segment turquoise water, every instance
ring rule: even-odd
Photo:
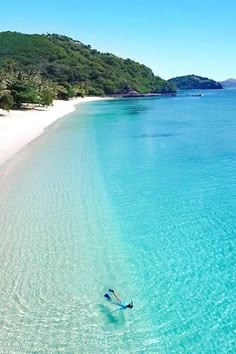
[[[203,97],[191,97],[184,93],[175,98],[137,99],[97,102],[81,105],[78,111],[57,122],[42,136],[20,152],[0,170],[0,352],[131,353],[232,353],[236,351],[236,221],[236,149],[235,138],[236,90],[206,91]],[[112,286],[124,300],[134,300],[134,310],[111,312],[115,308],[103,299],[103,293]]]

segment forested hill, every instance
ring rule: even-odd
[[[168,81],[168,82],[176,85],[177,89],[183,90],[194,89],[222,89],[222,85],[214,80],[199,76],[195,75],[185,75],[187,76],[182,76],[173,78],[169,80]]]
[[[82,84],[88,95],[100,95],[126,92],[132,89],[141,93],[158,92],[175,92],[175,85],[164,80],[154,75],[151,69],[132,60],[128,59],[123,59],[109,53],[102,53],[80,42],[64,36],[55,34],[40,35],[36,34],[31,35],[14,32],[0,32],[0,67],[4,65],[4,61],[9,58],[13,59],[20,70],[29,71],[36,68],[45,78],[50,79],[62,85],[75,85]]]

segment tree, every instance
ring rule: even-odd
[[[42,35],[32,35],[8,32],[0,32],[0,66],[7,55],[11,55],[13,62],[8,60],[5,65],[6,72],[15,74],[14,60],[23,72],[28,74],[29,70],[35,69],[40,71],[40,75],[28,75],[27,80],[37,82],[41,87],[46,77],[54,82],[64,86],[68,84],[74,87],[85,81],[88,89],[88,94],[92,93],[103,94],[122,93],[123,88],[120,82],[126,82],[129,87],[143,93],[154,92],[175,92],[175,88],[160,78],[155,76],[151,69],[130,59],[125,60],[109,53],[104,53],[94,50],[80,42],[64,36],[54,34]],[[71,91],[66,88],[66,92],[62,92],[62,98],[66,98],[71,97]]]
[[[8,93],[4,94],[0,99],[0,108],[7,111],[8,112],[10,111],[14,104],[14,101],[12,96]]]
[[[9,74],[13,74],[14,70],[15,72],[16,63],[12,58],[9,58],[5,59],[3,66],[5,71]]]
[[[48,79],[43,78],[39,71],[35,69],[30,69],[26,71],[23,71],[16,68],[14,60],[8,59],[4,61],[2,69],[0,67],[0,108],[4,109],[9,111],[12,107],[17,109],[21,107],[23,103],[40,104],[47,106],[52,104],[56,92],[55,87],[57,85]]]
[[[35,87],[34,88],[33,82],[16,80],[10,85],[9,89],[14,100],[14,108],[19,108],[21,107],[23,103],[30,103],[35,104],[40,103],[40,100],[39,93]]]
[[[52,90],[48,88],[45,88],[41,90],[40,95],[40,104],[41,102],[42,106],[47,106],[45,107],[53,105],[53,101],[55,97],[55,95]]]
[[[75,93],[75,92],[71,85],[67,84],[63,84],[65,85],[58,85],[56,86],[57,90],[57,98],[63,100],[67,100],[73,97]]]
[[[74,89],[75,96],[80,97],[84,97],[88,94],[88,90],[86,84],[82,82],[81,84],[75,86]]]

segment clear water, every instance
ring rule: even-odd
[[[59,121],[42,136],[24,149],[0,169],[0,352],[131,353],[232,353],[236,351],[236,129],[236,90],[206,91],[203,97],[192,97],[185,94],[175,98],[121,100],[96,102],[80,106],[79,111]],[[134,300],[134,310],[111,312],[115,308],[103,299],[103,293],[112,286],[124,300]]]

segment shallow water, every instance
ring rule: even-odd
[[[203,97],[192,97],[185,94],[175,98],[139,99],[94,102],[80,106],[78,111],[53,125],[45,134],[28,146],[1,169],[0,188],[0,344],[1,352],[134,352],[187,353],[234,352],[236,333],[236,234],[236,151],[235,136],[236,90],[206,91]],[[111,312],[116,308],[103,299],[103,293],[112,286],[122,298],[134,301],[134,310]]]

